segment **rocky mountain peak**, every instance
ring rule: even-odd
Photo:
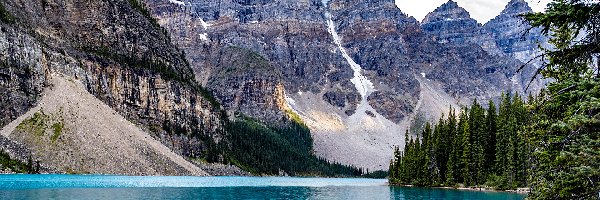
[[[512,15],[525,13],[532,12],[532,10],[528,3],[523,0],[511,0],[506,6],[504,10],[501,13],[501,15]]]
[[[455,2],[451,0],[449,0],[449,1],[443,4],[430,13],[424,18],[423,23],[428,23],[432,22],[452,20],[465,19],[471,19],[468,11],[461,7]]]

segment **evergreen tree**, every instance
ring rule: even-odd
[[[456,125],[456,118],[452,110],[449,119],[449,125],[453,128],[452,135],[452,142],[449,159],[447,163],[447,172],[445,175],[446,179],[445,184],[450,186],[454,185],[463,181],[461,176],[462,164],[461,160],[463,152],[462,143],[463,139],[461,134],[466,125],[464,120],[459,121]],[[466,113],[461,112],[460,119],[466,119]],[[458,125],[458,129],[456,128]]]
[[[465,185],[471,185],[474,181],[473,172],[474,166],[477,164],[473,160],[473,152],[471,140],[471,133],[469,125],[469,117],[466,113],[464,116],[466,118],[461,118],[461,121],[466,121],[461,128],[462,134],[462,145],[461,143],[462,148],[461,167],[462,167],[461,172],[462,178],[463,176],[463,181]],[[468,111],[466,108],[463,112],[468,113]]]
[[[422,139],[420,151],[420,159],[421,165],[420,169],[421,173],[420,180],[421,178],[421,185],[431,185],[434,183],[432,180],[431,168],[430,151],[432,131],[430,123],[426,123],[425,128],[422,133]]]
[[[600,182],[600,77],[597,60],[600,54],[600,2],[591,0],[553,0],[547,7],[545,13],[534,13],[524,15],[531,25],[541,27],[544,34],[550,37],[549,43],[553,46],[544,50],[544,54],[546,63],[538,70],[543,76],[554,80],[541,93],[532,110],[535,119],[527,129],[526,135],[530,137],[531,144],[534,148],[532,166],[532,191],[529,198],[538,199],[588,199],[599,198]]]
[[[488,105],[488,109],[486,113],[486,117],[485,121],[486,125],[486,130],[485,135],[486,133],[485,152],[485,160],[484,167],[485,171],[488,176],[494,172],[494,165],[496,157],[496,144],[497,122],[497,118],[496,107],[492,100],[489,100]]]
[[[476,185],[480,184],[484,182],[486,177],[485,170],[485,148],[487,145],[487,140],[488,140],[486,132],[485,114],[485,110],[479,104],[475,98],[472,104],[470,109],[468,121],[469,125],[469,142],[471,150],[472,160],[472,165],[469,169],[473,171],[473,184]]]
[[[496,174],[502,177],[502,182],[506,182],[505,178],[508,176],[507,172],[509,163],[508,159],[508,155],[510,150],[509,140],[510,124],[509,126],[510,118],[510,106],[511,102],[510,95],[503,93],[501,102],[499,108],[498,123],[498,130],[496,134],[497,143],[496,144],[496,149],[495,170]]]
[[[443,151],[444,151],[441,146],[442,146],[443,140],[441,130],[442,132],[442,127],[444,124],[443,115],[439,120],[437,124],[436,123],[435,128],[433,131],[433,144],[431,148],[432,150],[432,159],[436,176],[435,178],[436,180],[440,180],[442,179],[441,175],[444,173],[442,168],[441,165],[444,164],[442,160],[443,155]]]
[[[430,186],[445,185],[452,186],[461,183],[467,186],[476,186],[484,184],[502,189],[513,189],[524,185],[524,179],[527,175],[527,159],[528,151],[524,142],[522,128],[528,121],[526,110],[523,102],[519,96],[512,97],[507,93],[502,95],[502,101],[500,107],[500,114],[496,114],[496,106],[490,101],[487,111],[475,99],[470,108],[463,108],[457,120],[454,109],[449,112],[447,120],[442,116],[432,131],[430,123],[426,124],[424,129],[415,139],[409,138],[408,131],[405,136],[407,138],[404,151],[395,150],[395,157],[390,165],[390,183],[407,184],[422,186]]]

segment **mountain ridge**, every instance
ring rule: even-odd
[[[314,142],[310,152],[329,161],[374,170],[386,168],[394,147],[404,145],[404,132],[418,133],[426,121],[436,120],[449,111],[473,100],[496,100],[503,91],[510,90],[525,95],[525,85],[538,61],[528,64],[522,74],[516,73],[516,69],[537,55],[537,41],[545,41],[539,32],[530,33],[523,39],[519,34],[528,27],[506,26],[519,20],[517,14],[531,10],[523,0],[514,0],[507,4],[504,12],[483,25],[471,18],[469,13],[452,0],[431,11],[422,23],[403,13],[392,0],[364,1],[353,0],[249,1],[190,0],[185,2],[161,0],[133,0],[76,5],[69,0],[47,4],[32,4],[19,11],[23,6],[12,0],[5,7],[21,19],[38,19],[39,23],[30,24],[17,20],[17,25],[4,23],[0,43],[6,53],[28,59],[1,58],[3,65],[15,70],[17,65],[28,66],[29,71],[17,70],[8,74],[0,70],[0,90],[11,91],[0,98],[12,100],[0,105],[9,118],[0,118],[0,124],[4,125],[34,106],[41,92],[57,73],[82,82],[87,91],[180,156],[195,159],[208,158],[212,161],[227,162],[227,157],[218,144],[226,144],[232,133],[226,130],[229,122],[241,121],[281,130],[303,124],[307,126]],[[35,51],[8,47],[9,41],[19,37]],[[543,87],[543,82],[537,82],[536,88]],[[102,16],[94,22],[93,14]],[[73,7],[82,11],[69,11]],[[29,36],[30,27],[35,34]]]

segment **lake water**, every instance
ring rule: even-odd
[[[152,176],[148,177],[130,176],[76,175],[0,175],[0,199],[152,199],[466,199],[485,199],[489,200],[512,199],[522,199],[526,196],[511,193],[499,192],[481,192],[440,189],[413,188],[388,186],[386,179],[366,179],[344,178],[335,179],[325,178],[254,177],[174,177]]]

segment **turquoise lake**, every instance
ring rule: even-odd
[[[84,175],[0,175],[0,199],[145,199],[466,199],[485,199],[489,200],[512,199],[522,199],[526,196],[511,193],[499,192],[486,192],[462,191],[447,189],[434,189],[388,186],[385,179],[328,178],[299,178],[277,177],[196,177],[128,176]]]

